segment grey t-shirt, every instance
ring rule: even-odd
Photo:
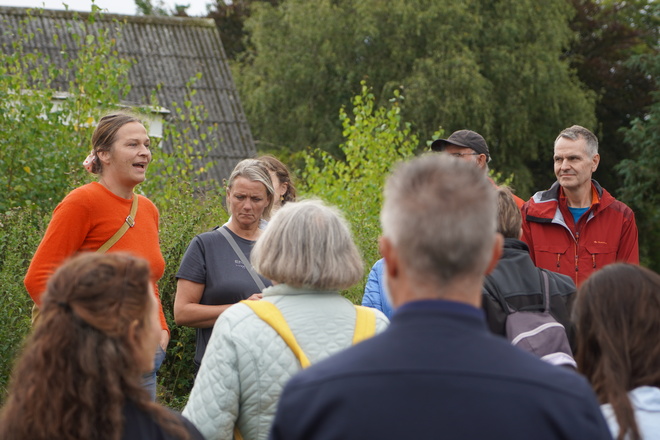
[[[206,285],[199,304],[210,305],[219,305],[234,304],[260,291],[258,287],[239,257],[216,227],[215,230],[197,235],[191,242],[183,257],[175,277]],[[195,363],[199,366],[212,333],[213,327],[197,329]],[[226,227],[222,226],[230,233],[245,256],[249,259],[252,248],[255,242],[241,238]],[[266,287],[273,285],[270,281],[261,277]]]

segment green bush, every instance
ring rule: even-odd
[[[2,301],[0,301],[0,402],[5,394],[13,362],[25,337],[29,333],[32,302],[23,285],[23,279],[33,253],[42,235],[43,226],[47,220],[37,213],[29,210],[16,208],[0,214],[0,286],[2,286]]]
[[[159,373],[159,400],[171,407],[181,409],[185,402],[193,384],[194,374],[194,357],[196,341],[196,332],[194,328],[178,326],[174,324],[173,307],[176,285],[175,276],[184,253],[193,237],[214,227],[225,223],[228,217],[222,203],[223,194],[219,192],[202,197],[193,197],[193,187],[182,183],[180,196],[170,200],[165,209],[161,210],[161,225],[160,236],[162,253],[166,262],[165,274],[159,283],[160,296],[164,312],[170,327],[171,337],[166,359]]]
[[[377,247],[377,241],[380,234],[379,215],[382,202],[382,188],[386,177],[395,164],[412,156],[419,142],[410,125],[402,121],[399,103],[403,99],[396,90],[389,107],[377,107],[373,94],[363,80],[360,94],[352,99],[352,116],[343,107],[340,112],[345,142],[338,147],[345,157],[337,158],[320,149],[316,149],[302,152],[299,156],[304,162],[305,166],[299,173],[302,181],[300,190],[303,197],[314,197],[322,199],[342,210],[351,224],[356,243],[362,251],[365,264],[365,280],[371,267],[380,257]],[[355,303],[361,303],[365,284],[360,284],[344,292],[345,296]]]
[[[78,49],[78,57],[71,58],[66,44],[54,37],[51,44],[59,49],[65,59],[66,69],[59,69],[43,54],[26,49],[42,30],[38,28],[32,33],[24,29],[35,29],[32,15],[25,19],[21,27],[15,30],[16,35],[11,46],[0,51],[0,130],[3,134],[0,141],[0,212],[14,207],[26,206],[49,213],[66,193],[86,179],[86,174],[80,163],[88,153],[94,122],[105,112],[116,107],[130,89],[127,78],[130,62],[119,58],[115,49],[117,35],[121,33],[121,25],[105,29],[94,35],[88,27],[97,19],[97,7],[87,18],[68,25],[66,30]],[[62,95],[55,85],[57,81],[67,83],[67,95]]]

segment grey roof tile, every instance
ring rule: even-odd
[[[135,61],[129,73],[131,90],[126,99],[131,104],[148,105],[151,94],[158,84],[162,85],[157,95],[160,105],[171,110],[173,101],[182,106],[186,82],[199,71],[204,76],[192,86],[197,92],[193,104],[204,104],[209,118],[202,123],[196,137],[210,126],[216,124],[218,128],[216,135],[207,139],[204,143],[213,142],[210,158],[217,162],[207,175],[220,181],[228,176],[236,163],[243,158],[255,156],[256,151],[253,139],[234,84],[217,28],[213,19],[172,17],[132,16],[104,14],[91,27],[92,31],[117,27],[113,20],[125,22],[121,35],[116,42],[119,56]],[[89,14],[79,12],[42,10],[26,28],[36,36],[25,49],[38,50],[59,66],[66,66],[59,46],[53,43],[53,35],[57,34],[60,41],[66,44],[68,56],[74,57],[78,51],[70,30],[77,28],[75,15],[85,20]],[[11,47],[11,42],[15,35],[13,31],[27,16],[28,8],[0,7],[0,48]],[[64,91],[67,83],[64,78],[55,85]],[[171,146],[164,144],[163,148],[168,151]]]

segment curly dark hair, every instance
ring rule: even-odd
[[[136,345],[148,325],[150,269],[145,260],[121,253],[100,254],[89,253],[75,256],[63,265],[50,279],[41,307],[41,320],[28,340],[23,352],[15,365],[6,403],[0,415],[0,438],[21,440],[62,439],[120,439],[123,432],[123,411],[127,401],[148,414],[164,429],[181,439],[188,439],[188,433],[179,418],[168,410],[151,401],[148,393],[141,385],[142,371],[136,360],[140,350]]]

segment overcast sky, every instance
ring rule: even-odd
[[[64,3],[67,3],[69,9],[78,11],[87,12],[91,11],[91,0],[0,0],[0,6],[31,7],[43,7],[46,9],[56,9],[61,10],[65,9]],[[136,15],[136,8],[134,0],[96,0],[95,4],[110,13],[132,15]],[[191,4],[187,11],[190,16],[206,16],[206,5],[214,0],[164,0],[165,9],[173,10],[175,4]]]

